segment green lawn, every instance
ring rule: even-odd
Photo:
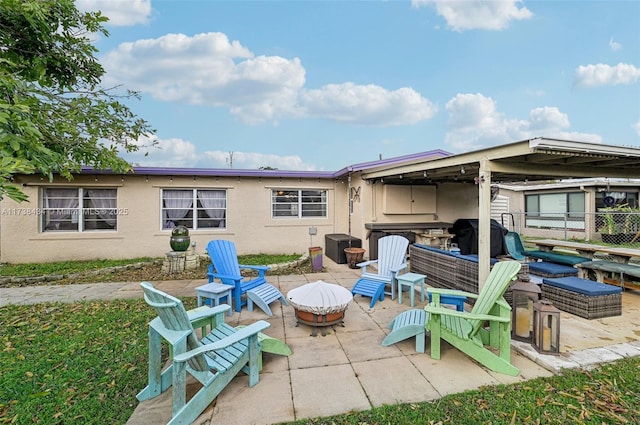
[[[25,306],[8,306],[0,308],[3,348],[0,352],[0,423],[32,424],[124,424],[137,405],[136,393],[146,385],[147,323],[155,314],[141,299],[103,302],[49,303]],[[435,402],[387,406],[364,412],[319,419],[298,421],[293,424],[587,424],[639,424],[640,412],[637,400],[640,393],[640,357],[611,363],[591,372],[569,371],[559,376],[537,379],[511,386],[493,386],[448,396]],[[184,299],[187,308],[194,308],[194,298]]]

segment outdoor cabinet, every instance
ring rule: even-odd
[[[325,237],[325,255],[338,264],[346,264],[347,262],[346,255],[343,249],[351,247],[356,248],[361,248],[361,239],[350,236],[346,234],[327,234]]]
[[[383,185],[383,214],[436,214],[436,187],[431,185],[427,186],[415,185]]]

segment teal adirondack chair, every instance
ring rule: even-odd
[[[269,316],[273,316],[269,304],[278,299],[284,305],[289,305],[286,299],[276,287],[266,282],[265,273],[270,267],[266,266],[242,265],[238,263],[236,248],[233,242],[225,240],[213,240],[208,243],[206,250],[210,257],[212,262],[209,266],[207,275],[210,283],[218,278],[222,283],[234,286],[232,293],[235,311],[240,312],[243,305],[247,305],[249,311],[253,310],[254,303]],[[259,276],[252,278],[244,278],[241,273],[241,269],[256,270]]]
[[[395,291],[397,284],[396,277],[399,273],[407,268],[406,255],[409,242],[407,238],[397,235],[390,235],[378,239],[378,259],[358,263],[357,266],[361,268],[361,276],[354,286],[351,291],[354,295],[358,294],[372,298],[370,305],[371,309],[378,300],[383,301],[385,293],[391,295],[392,299],[395,299]],[[375,264],[377,267],[376,271],[372,271],[373,267],[367,268]],[[390,287],[388,291],[385,289],[388,284]]]
[[[510,284],[515,278],[521,267],[520,263],[513,261],[501,261],[494,265],[486,282],[478,294],[461,291],[438,288],[428,288],[427,292],[432,294],[432,301],[424,308],[427,314],[426,325],[426,331],[430,331],[431,347],[431,358],[440,360],[440,349],[441,339],[446,341],[453,346],[493,371],[514,376],[519,375],[519,370],[510,363],[511,323],[511,308],[503,296]],[[440,295],[460,295],[475,299],[475,303],[471,312],[460,312],[449,309],[440,305]],[[498,355],[485,346],[486,344],[498,350]],[[488,322],[488,329],[484,326]]]
[[[142,282],[145,301],[156,310],[158,317],[149,323],[149,383],[137,396],[138,401],[142,401],[154,398],[173,386],[172,403],[172,418],[168,424],[191,424],[241,370],[248,374],[250,388],[259,382],[260,359],[261,349],[259,339],[260,332],[269,327],[269,323],[261,320],[241,329],[234,328],[224,322],[225,313],[230,308],[227,304],[211,308],[187,312],[179,299],[154,288],[151,283]],[[171,364],[162,372],[161,349],[162,340],[169,344],[170,354],[173,358]],[[196,379],[202,386],[197,393],[187,400],[187,373]],[[205,332],[199,341],[193,327],[203,329]]]

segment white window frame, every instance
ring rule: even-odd
[[[271,194],[271,213],[272,219],[309,219],[328,218],[328,190],[324,189],[272,189]],[[320,198],[320,202],[305,202],[307,199]],[[320,212],[320,215],[311,215],[315,211]],[[318,192],[314,196],[311,192]]]
[[[118,226],[118,217],[123,210],[118,208],[118,195],[117,188],[111,187],[43,187],[40,193],[40,213],[41,217],[40,224],[40,231],[43,233],[66,232],[82,233],[91,232],[117,232]],[[72,190],[76,192],[75,198],[77,205],[69,205],[68,203],[48,204],[47,190]],[[88,206],[91,201],[90,191],[114,191],[114,196],[110,196],[95,198],[94,204],[96,200],[106,200],[113,201],[113,205],[98,205]],[[87,229],[87,224],[91,221],[102,221],[110,227],[104,228],[95,228]],[[58,220],[51,219],[51,214],[65,216],[70,216],[70,219],[62,219],[58,221],[58,226],[54,222]],[[77,224],[77,228],[59,228],[60,224],[68,223]],[[108,225],[109,221],[113,222],[112,227]],[[60,197],[56,198],[52,197],[51,200],[56,199],[64,199]]]
[[[182,224],[191,230],[226,230],[227,216],[227,207],[228,193],[226,189],[212,188],[162,188],[160,195],[160,228],[164,231],[170,231],[175,227]],[[202,225],[208,221],[217,221],[219,225],[211,227]],[[172,198],[174,204],[172,207],[167,207],[165,201]],[[169,198],[164,196],[171,192],[176,192],[177,197]],[[222,194],[225,196],[218,196],[204,197],[205,194],[210,195],[218,195]],[[190,192],[185,198],[186,192]],[[181,196],[177,192],[182,192]]]

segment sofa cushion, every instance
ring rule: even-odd
[[[543,284],[553,286],[589,296],[595,296],[622,293],[622,288],[606,284],[571,276],[570,277],[554,278],[545,278],[542,280]]]
[[[576,268],[569,266],[548,262],[528,262],[530,272],[534,274],[551,275],[564,275],[559,277],[573,275],[577,275],[578,271]]]

